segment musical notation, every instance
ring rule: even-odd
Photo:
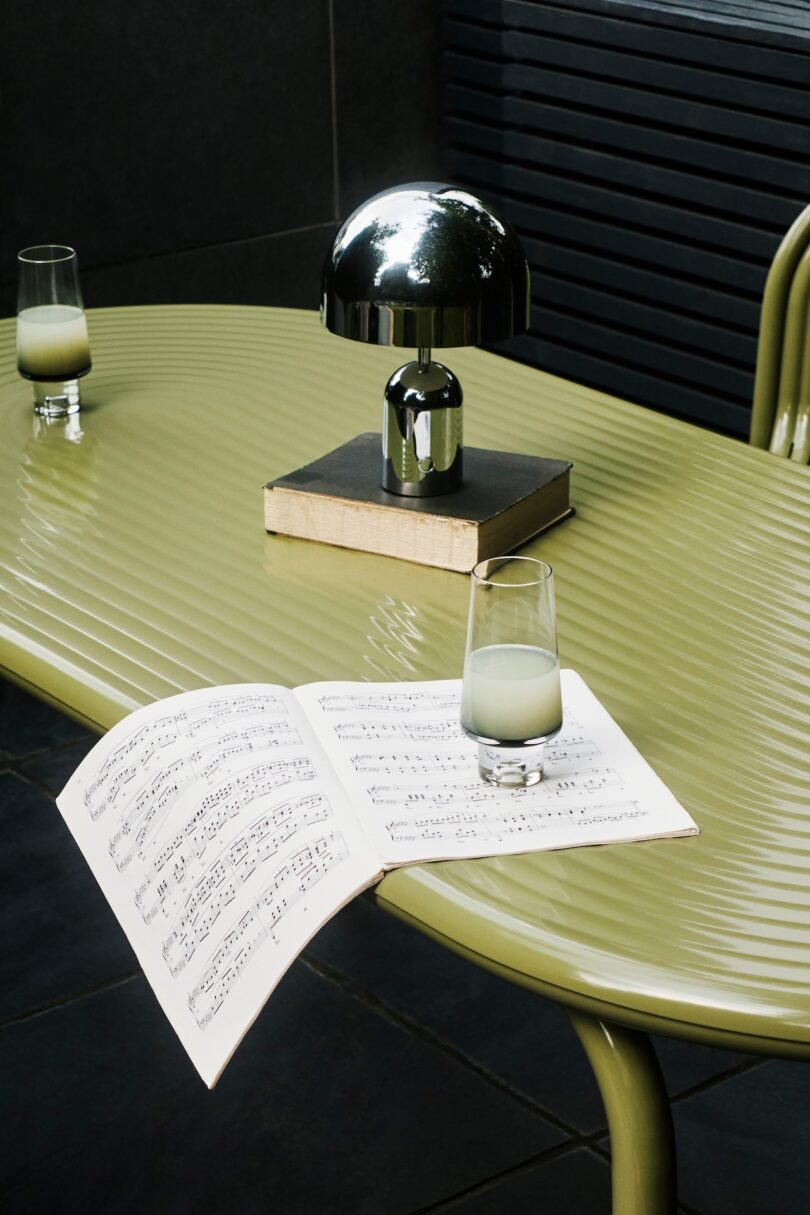
[[[331,832],[294,851],[280,863],[247,910],[231,926],[189,993],[187,1003],[200,1028],[204,1029],[209,1025],[247,964],[265,942],[277,940],[277,929],[286,914],[327,874],[350,855],[343,836],[340,832]],[[173,957],[171,945],[167,953]]]
[[[404,739],[417,742],[445,742],[465,737],[457,717],[440,720],[426,721],[414,721],[408,720],[371,722],[360,720],[336,723],[334,729],[337,737],[344,741],[358,741],[371,742]]]
[[[245,884],[259,865],[277,853],[282,846],[305,826],[324,821],[333,813],[325,794],[318,793],[296,798],[274,806],[253,820],[218,853],[214,861],[196,880],[189,893],[189,883],[200,870],[199,843],[192,834],[178,833],[156,859],[135,892],[135,903],[147,925],[160,913],[170,920],[182,902],[184,914],[195,913],[231,875],[240,886]]]
[[[644,812],[635,801],[626,800],[614,802],[583,805],[578,807],[568,806],[546,807],[535,805],[516,810],[505,809],[494,813],[490,810],[482,814],[457,813],[390,821],[385,825],[393,841],[400,843],[433,840],[451,840],[458,842],[478,840],[502,842],[523,835],[531,835],[558,827],[562,823],[590,827],[606,822],[619,823],[643,816]]]
[[[83,794],[84,805],[94,821],[114,804],[122,786],[140,770],[148,770],[152,760],[168,747],[182,739],[195,740],[205,733],[210,734],[210,747],[221,748],[227,739],[222,727],[228,720],[261,713],[287,714],[287,709],[282,698],[274,695],[245,693],[234,697],[219,697],[203,708],[167,714],[133,729],[103,761],[93,782],[88,785]],[[282,735],[288,723],[262,723],[235,733],[234,737],[255,745],[263,738]]]
[[[404,691],[373,694],[346,693],[342,694],[328,694],[318,698],[318,702],[322,710],[327,713],[342,712],[402,713],[421,712],[435,710],[457,710],[460,706],[460,692],[410,692]]]
[[[580,734],[570,734],[564,729],[560,735],[546,746],[545,757],[545,762],[550,768],[554,765],[569,762],[581,763],[594,758],[600,754],[600,750],[597,744],[591,739]]]
[[[169,860],[183,839],[188,838],[198,857],[202,856],[209,840],[219,831],[227,820],[236,816],[242,808],[264,794],[293,781],[315,780],[316,772],[309,758],[289,758],[259,764],[234,775],[206,794],[194,805],[183,827],[152,861],[158,870]],[[136,854],[142,860],[152,860],[147,851],[160,823],[180,793],[193,779],[187,772],[182,759],[160,775],[160,784],[157,791],[150,787],[135,799],[131,815],[122,818],[119,828],[108,841],[108,851],[120,873],[128,866]]]
[[[372,802],[378,806],[390,805],[409,806],[424,804],[446,805],[458,802],[465,804],[525,800],[546,802],[578,794],[590,795],[603,789],[622,785],[621,778],[610,768],[594,768],[566,777],[549,776],[538,785],[512,790],[472,781],[436,784],[427,786],[376,785],[367,789]]]
[[[428,775],[461,771],[475,772],[475,756],[473,751],[467,750],[443,753],[428,753],[418,756],[411,753],[387,753],[355,754],[350,757],[350,762],[358,773],[374,772],[395,775],[399,774],[411,776],[423,774]]]

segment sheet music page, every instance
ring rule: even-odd
[[[181,694],[136,711],[114,727],[84,760],[57,800],[59,808],[126,933],[163,1008],[205,1082],[211,1087],[281,976],[321,925],[354,895],[381,876],[381,868],[292,692],[273,685],[233,685]]]
[[[477,745],[464,735],[459,724],[461,680],[382,684],[316,683],[295,690],[385,867],[420,861],[474,857],[698,833],[696,825],[575,672],[561,671],[564,717],[562,732],[547,745],[544,781],[531,788],[505,791],[482,783],[477,772]]]

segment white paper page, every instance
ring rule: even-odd
[[[83,761],[56,802],[134,949],[162,1007],[205,1082],[211,1087],[279,979],[316,931],[355,894],[381,876],[381,868],[292,693],[274,685],[234,685],[177,695],[135,712],[114,727]]]
[[[459,724],[461,681],[380,684],[320,683],[295,689],[386,868],[411,862],[496,855],[698,833],[696,825],[575,672],[561,671],[564,714],[563,731],[547,745],[544,781],[530,789],[502,790],[482,783],[477,772],[477,745],[464,735]]]

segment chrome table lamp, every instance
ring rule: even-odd
[[[418,182],[394,187],[369,199],[345,221],[327,257],[323,273],[321,319],[326,330],[354,341],[416,348],[417,357],[394,372],[385,388],[382,432],[366,432],[265,486],[265,528],[269,532],[466,572],[494,553],[508,553],[572,514],[569,498],[570,462],[532,454],[463,446],[462,388],[453,371],[431,357],[433,348],[491,343],[521,333],[528,325],[530,277],[527,263],[515,231],[489,205],[464,188],[440,183]]]
[[[417,348],[417,358],[396,370],[386,385],[383,408],[382,486],[385,491],[408,497],[427,497],[448,494],[461,488],[463,453],[463,393],[454,372],[430,357],[433,348],[486,344],[516,335],[528,327],[530,300],[529,270],[520,242],[510,225],[490,206],[464,188],[442,183],[416,182],[393,187],[367,200],[344,223],[324,264],[321,321],[330,332],[355,341]]]

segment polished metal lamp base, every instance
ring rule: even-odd
[[[417,359],[399,368],[391,377],[386,386],[383,410],[383,456],[382,487],[388,492],[409,497],[426,497],[451,493],[461,488],[463,467],[463,393],[457,377],[447,367],[431,360],[429,349],[421,348]]]

